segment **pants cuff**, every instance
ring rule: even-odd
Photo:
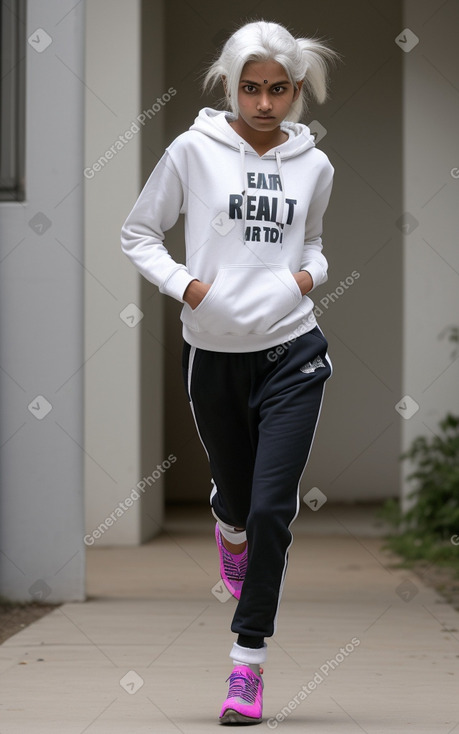
[[[238,531],[232,526],[226,523],[219,519],[212,506],[211,511],[218,523],[220,531],[223,537],[231,543],[235,544],[244,543],[247,539],[246,530]]]

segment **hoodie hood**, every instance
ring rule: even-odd
[[[241,158],[241,170],[242,184],[244,232],[246,231],[247,209],[247,192],[245,185],[247,168],[246,161],[246,155],[253,155],[262,160],[275,159],[281,183],[281,203],[276,221],[277,225],[283,225],[287,222],[288,212],[285,206],[286,191],[282,168],[282,161],[294,157],[315,146],[315,141],[308,127],[302,124],[288,121],[283,121],[279,127],[289,136],[288,140],[278,146],[274,147],[262,156],[259,156],[252,146],[239,135],[228,122],[237,118],[229,111],[220,111],[206,107],[201,110],[190,130],[202,133],[212,138],[234,150],[238,150]]]
[[[235,132],[228,122],[237,118],[229,111],[219,111],[207,107],[201,109],[190,130],[203,133],[234,149],[239,150],[242,141],[246,152],[258,156],[255,150]],[[289,139],[280,145],[267,152],[262,158],[271,159],[275,157],[275,151],[279,151],[282,159],[287,159],[300,154],[310,148],[315,146],[314,138],[307,126],[303,124],[283,121],[280,128],[289,135]]]

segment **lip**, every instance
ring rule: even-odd
[[[254,115],[255,119],[264,120],[272,120],[276,118],[273,116],[255,116]]]

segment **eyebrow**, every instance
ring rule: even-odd
[[[246,79],[240,79],[240,83],[251,84],[249,85],[258,86],[265,86],[257,82]],[[290,80],[281,80],[283,81],[278,81],[269,85],[270,86],[277,86],[290,84]]]

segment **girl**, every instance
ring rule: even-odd
[[[316,148],[308,127],[298,124],[308,92],[319,102],[325,101],[327,64],[336,54],[314,39],[296,39],[279,24],[261,21],[246,24],[231,36],[204,79],[204,90],[222,82],[230,112],[203,108],[189,130],[173,141],[153,171],[122,229],[122,249],[142,274],[166,294],[183,303],[183,368],[186,388],[197,429],[209,459],[212,476],[211,508],[216,520],[216,537],[222,580],[238,602],[230,629],[238,635],[230,653],[234,666],[229,678],[229,691],[220,713],[220,723],[259,723],[262,719],[262,668],[267,652],[266,637],[273,636],[292,537],[290,526],[299,511],[299,483],[308,458],[318,420],[325,382],[331,373],[327,343],[316,323],[310,291],[327,280],[327,262],[322,252],[322,220],[330,195],[334,170],[325,154]],[[186,264],[174,261],[163,244],[165,232],[173,226],[181,212],[185,217]]]

